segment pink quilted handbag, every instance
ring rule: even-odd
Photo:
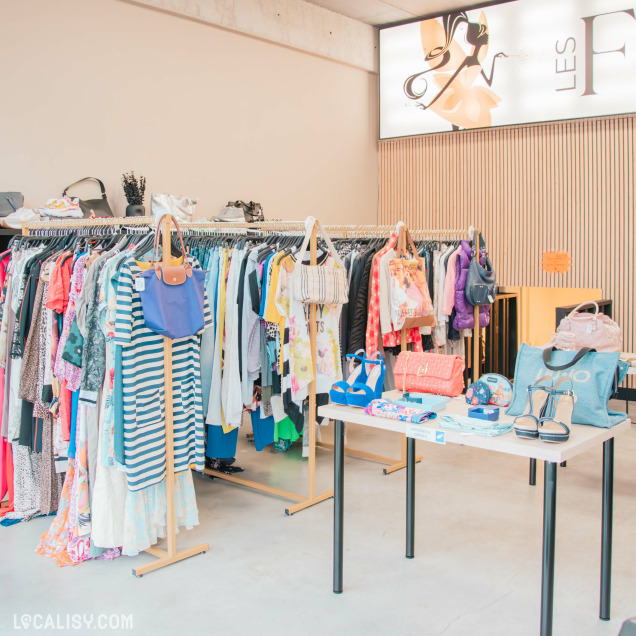
[[[420,392],[455,397],[460,395],[464,388],[464,362],[460,356],[410,352],[402,352],[398,356],[394,371],[396,388],[404,392]]]

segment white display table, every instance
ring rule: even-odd
[[[601,588],[600,618],[608,621],[610,616],[614,437],[630,428],[631,420],[626,420],[610,429],[589,426],[573,425],[569,442],[552,444],[537,440],[520,439],[512,432],[492,438],[466,434],[455,430],[439,428],[435,419],[420,425],[410,425],[405,422],[367,415],[359,408],[331,404],[318,408],[319,416],[335,420],[334,463],[334,592],[342,593],[343,565],[343,493],[344,471],[344,423],[348,422],[404,434],[413,426],[435,438],[435,431],[443,431],[444,442],[545,461],[544,498],[543,565],[542,571],[540,632],[542,636],[552,635],[557,467],[561,463],[595,447],[603,446],[603,482]],[[414,550],[415,438],[409,437],[407,455],[407,532],[406,557],[413,558]],[[449,401],[442,414],[454,414],[467,415],[468,406],[463,397]],[[500,409],[500,422],[514,420]],[[388,391],[383,397],[395,399],[402,394]]]

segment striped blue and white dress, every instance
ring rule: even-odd
[[[132,256],[122,263],[118,277],[115,332],[114,342],[122,347],[123,399],[124,410],[123,433],[126,470],[129,490],[136,491],[163,482],[166,472],[163,337],[150,330],[145,324],[139,292],[135,288],[135,278],[143,269]],[[172,350],[174,457],[175,474],[187,471],[191,463],[199,470],[204,469],[204,424],[202,408],[200,361],[200,335],[172,340]],[[205,295],[205,326],[211,325],[212,320],[207,299]],[[199,267],[195,258],[188,258],[193,267]]]

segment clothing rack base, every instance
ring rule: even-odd
[[[285,510],[286,515],[292,515],[297,512],[311,506],[324,501],[333,497],[333,490],[326,491],[318,495],[308,496],[277,488],[258,482],[230,475],[206,468],[202,471],[208,475],[235,483],[244,487],[249,488],[284,499],[298,502],[294,505],[288,506]]]

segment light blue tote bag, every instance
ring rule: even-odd
[[[538,348],[523,343],[518,353],[516,361],[512,401],[506,412],[508,415],[517,416],[522,414],[526,408],[528,386],[532,386],[543,376],[551,377],[555,385],[562,377],[569,377],[572,381],[572,387],[576,396],[576,402],[572,418],[572,423],[608,428],[617,424],[627,417],[625,413],[617,413],[608,409],[607,404],[614,390],[614,382],[622,382],[628,370],[628,365],[620,360],[620,353],[597,352],[586,348],[577,352]]]

